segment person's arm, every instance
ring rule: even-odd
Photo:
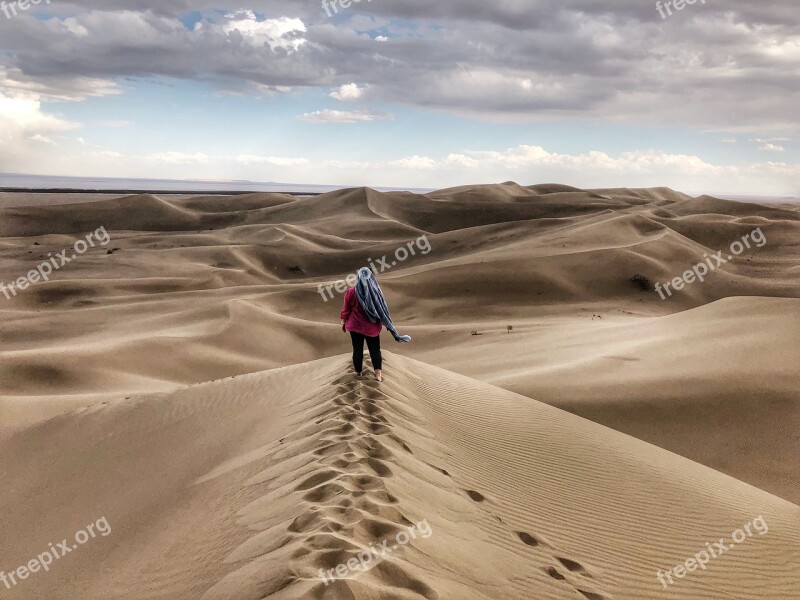
[[[340,315],[341,323],[343,330],[345,330],[345,324],[349,317],[352,311],[352,304],[351,302],[353,294],[355,293],[354,288],[349,288],[345,294],[344,299],[343,309]]]

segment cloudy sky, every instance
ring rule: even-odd
[[[255,0],[237,5],[225,0],[44,0],[24,11],[6,0],[0,15],[0,172],[60,175],[274,181],[317,184],[428,187],[514,180],[524,184],[559,182],[581,187],[665,185],[691,192],[800,195],[800,15],[796,0],[699,0],[670,15],[650,0],[362,0],[346,8],[336,0]]]

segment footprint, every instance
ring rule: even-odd
[[[465,490],[466,492],[473,501],[478,502],[483,502],[485,501],[485,497],[483,495],[476,491],[472,490]]]
[[[420,579],[414,577],[398,564],[388,561],[382,561],[375,568],[381,578],[387,581],[391,581],[395,587],[408,590],[428,600],[439,600],[439,594],[430,586]]]
[[[380,459],[386,459],[392,457],[392,452],[377,440],[373,438],[365,436],[363,439],[354,444],[358,449],[363,451],[369,458]]]
[[[383,502],[387,504],[395,504],[399,502],[398,498],[390,493],[384,490],[377,490],[372,493],[372,497],[379,502]]]
[[[342,413],[339,419],[345,421],[343,422],[351,423],[357,420],[362,416],[357,413],[349,412],[347,413]]]
[[[342,473],[332,470],[326,470],[311,476],[295,487],[294,489],[298,491],[304,491],[336,478]]]
[[[305,532],[311,529],[320,522],[320,516],[316,513],[309,512],[296,517],[287,529],[288,532],[295,533]]]
[[[366,428],[368,430],[373,434],[378,435],[382,435],[390,432],[392,430],[385,425],[381,424],[370,423]]]
[[[376,405],[374,400],[362,400],[359,405],[364,413],[371,416],[376,415],[381,413],[381,409]]]
[[[392,477],[392,471],[387,465],[380,461],[375,459],[370,458],[365,460],[369,466],[378,476],[383,477]]]
[[[579,592],[589,600],[607,600],[607,597],[603,595],[597,593],[585,591],[578,588],[578,592]]]
[[[347,442],[341,441],[337,441],[333,442],[331,439],[331,443],[327,444],[313,451],[313,454],[317,456],[327,456],[342,453],[351,448]]]
[[[400,449],[412,455],[412,448],[397,434],[406,429],[393,421],[392,413],[386,409],[393,399],[374,381],[356,380],[352,373],[336,379],[324,404],[315,407],[305,424],[275,445],[277,454],[303,467],[301,476],[289,485],[298,500],[300,511],[287,526],[282,545],[267,549],[269,553],[281,548],[304,570],[308,567],[334,569],[352,559],[361,546],[354,540],[390,538],[415,524],[400,511],[401,501],[386,489],[387,480],[404,472]],[[335,577],[326,591],[327,582],[308,589],[307,579],[287,567],[282,569],[265,590],[259,588],[258,596],[265,599],[286,594],[287,589],[299,592],[291,597],[328,597],[332,591],[336,597],[355,598],[351,582],[346,578]],[[417,579],[393,561],[381,561],[376,565],[372,576],[408,590],[414,597],[438,600],[439,594],[424,581]],[[255,511],[247,520],[262,529],[256,544],[262,546],[272,519]],[[484,502],[484,496],[476,491],[464,490],[474,502]],[[258,510],[268,503],[270,492],[256,503]],[[447,470],[430,465],[445,476],[451,477]],[[281,489],[279,499],[286,495]]]
[[[353,483],[357,490],[362,491],[369,491],[381,489],[384,487],[383,481],[379,478],[368,474],[363,474],[355,476],[348,476],[347,478]]]
[[[377,424],[384,424],[388,425],[389,423],[386,417],[379,414],[365,416],[360,414],[358,416],[362,418],[366,418],[370,423]]]
[[[373,518],[364,518],[358,525],[365,530],[372,539],[383,539],[395,536],[398,532],[402,530],[400,526],[394,523],[383,521]]]
[[[302,498],[308,502],[313,503],[321,503],[326,502],[337,496],[349,492],[344,487],[338,484],[333,484],[329,483],[313,489],[306,493]]]
[[[516,532],[521,541],[529,546],[535,547],[539,546],[540,542],[530,534],[525,532]]]
[[[546,569],[546,573],[551,577],[559,581],[563,581],[567,578],[559,572],[555,567],[550,567]]]
[[[354,429],[353,425],[349,423],[345,423],[339,427],[332,430],[326,430],[331,431],[335,433],[340,436],[347,436],[352,433]]]
[[[343,458],[336,458],[333,462],[327,463],[323,462],[322,464],[327,464],[332,467],[341,471],[345,471],[350,467],[352,463]]]
[[[579,563],[575,561],[566,558],[556,557],[559,562],[571,572],[575,573],[588,574],[584,567]]]

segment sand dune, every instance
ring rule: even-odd
[[[464,186],[423,195],[356,188],[304,199],[280,194],[185,198],[144,195],[95,202],[0,209],[0,282],[12,282],[102,226],[111,236],[53,273],[50,281],[0,299],[0,458],[10,483],[0,495],[4,520],[0,568],[12,568],[104,513],[114,530],[64,558],[46,577],[34,577],[8,593],[19,598],[473,598],[788,599],[798,595],[799,403],[800,214],[794,209],[683,195],[665,188],[581,190],[554,184],[525,186],[510,182],[494,186]],[[415,342],[398,347],[384,335],[390,355],[383,385],[346,375],[348,340],[338,326],[341,294],[326,302],[318,291],[370,261],[377,265],[397,323]],[[417,539],[366,574],[325,585],[318,575],[368,545],[427,518],[433,535]],[[665,590],[656,575],[762,514],[770,530]],[[630,281],[638,273],[654,284],[669,281],[758,228],[766,239],[665,300]]]
[[[754,216],[772,219],[784,219],[794,221],[800,219],[796,213],[779,208],[767,207],[753,203],[717,199],[709,196],[701,196],[670,205],[669,210],[675,214],[682,216],[691,215],[703,215],[716,214],[740,217],[749,216]]]
[[[497,323],[470,344],[455,346],[439,361],[443,366],[535,398],[619,430],[715,468],[793,501],[800,501],[800,485],[797,480],[797,451],[800,446],[797,357],[793,350],[800,335],[800,299],[730,298],[699,308],[658,318],[633,320],[618,311],[597,318],[586,312],[582,318],[515,327],[514,335],[507,335],[503,323]],[[440,353],[436,346],[429,344],[414,355],[424,360],[435,360]],[[505,352],[495,352],[500,343]]]
[[[136,397],[64,415],[31,428],[1,443],[4,472],[15,485],[0,496],[4,515],[14,512],[0,552],[2,565],[21,564],[47,547],[51,535],[61,539],[103,515],[112,529],[56,562],[49,575],[30,578],[11,592],[9,597],[258,599],[305,598],[491,599],[500,598],[674,598],[794,598],[799,594],[799,507],[670,453],[530,399],[390,353],[387,358],[392,377],[383,385],[353,376],[345,356],[185,388],[174,393]],[[655,576],[760,515],[770,529],[743,542],[732,552],[665,589]],[[369,547],[425,520],[428,534],[390,551],[376,567],[324,583],[319,575]],[[57,504],[48,494],[51,489],[61,490]]]

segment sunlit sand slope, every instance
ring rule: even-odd
[[[531,399],[388,352],[387,365],[393,376],[383,384],[354,377],[344,356],[193,386],[171,393],[137,397],[66,414],[29,428],[0,443],[0,458],[7,483],[0,492],[0,514],[4,515],[0,563],[11,570],[103,515],[112,533],[92,540],[6,592],[9,598],[272,600],[309,598],[342,599],[637,599],[683,598],[773,600],[800,596],[800,507],[673,454]],[[674,567],[760,515],[768,526],[766,534],[754,534],[722,556],[664,589],[655,573]],[[371,571],[335,574],[336,567],[368,548],[388,541],[389,552]],[[425,534],[396,545],[397,535],[422,522]],[[325,584],[319,571],[334,570],[333,581]]]

